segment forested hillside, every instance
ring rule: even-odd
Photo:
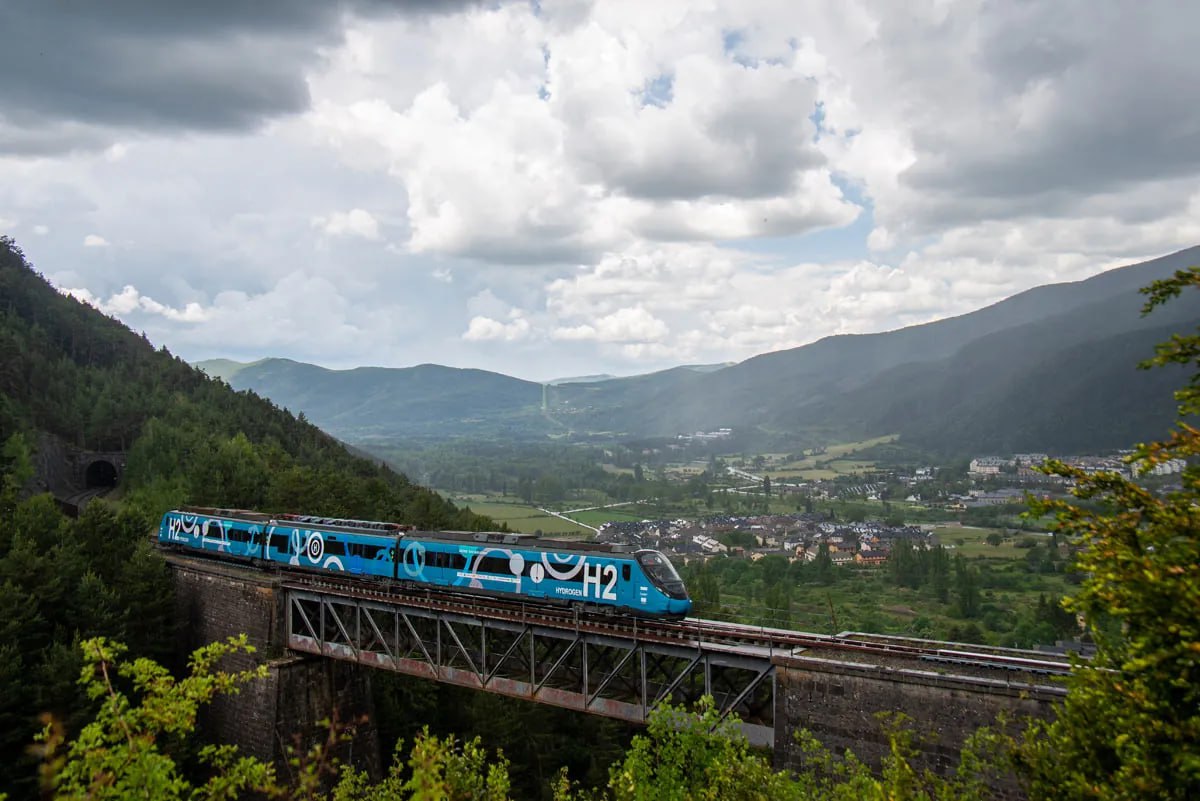
[[[195,503],[398,520],[433,528],[490,529],[492,521],[460,509],[387,468],[349,453],[338,441],[253,393],[236,393],[90,307],[57,292],[29,266],[12,239],[0,238],[0,555],[0,792],[13,791],[12,798],[33,797],[36,771],[26,750],[41,727],[37,715],[50,711],[70,729],[94,710],[75,684],[82,664],[76,642],[98,634],[128,642],[134,653],[170,661],[175,649],[169,574],[149,540],[162,510],[176,504]],[[36,483],[32,444],[47,434],[87,449],[127,450],[128,456],[117,503],[96,502],[76,519],[66,518],[48,495],[29,495]]]
[[[400,520],[427,527],[479,528],[490,522],[470,515],[391,470],[354,455],[332,437],[252,392],[237,392],[161,349],[89,306],[57,292],[28,265],[14,242],[0,239],[0,377],[0,438],[19,432],[47,431],[76,446],[97,450],[129,450],[124,489],[133,497],[153,499],[149,511],[186,501],[253,508],[302,509],[329,515],[368,515]]]

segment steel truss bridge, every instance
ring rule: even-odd
[[[735,714],[752,744],[768,746],[774,742],[775,658],[807,651],[835,651],[840,658],[918,662],[926,669],[950,667],[1026,675],[1064,674],[1069,668],[1061,658],[1022,651],[844,632],[831,636],[745,626],[706,620],[660,621],[582,613],[577,610],[430,591],[408,592],[340,576],[336,579],[284,579],[287,649],[342,660],[467,687],[643,724],[654,707],[664,703],[691,705],[707,694],[713,698],[722,720]]]
[[[773,743],[773,668],[771,649],[665,636],[645,621],[608,620],[525,607],[524,614],[505,614],[504,604],[498,608],[457,601],[378,599],[340,592],[287,586],[286,646],[295,651],[341,659],[462,686],[640,723],[645,722],[652,707],[665,702],[691,705],[707,694],[713,697],[723,718],[735,712],[751,742],[765,746]]]

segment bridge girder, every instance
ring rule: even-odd
[[[712,695],[722,719],[736,713],[747,736],[754,745],[770,746],[774,740],[774,668],[769,649],[697,641],[684,643],[588,630],[585,626],[565,627],[487,617],[305,589],[286,589],[286,646],[295,651],[348,661],[428,679],[638,723],[646,722],[652,708],[664,703],[692,705],[703,695]]]

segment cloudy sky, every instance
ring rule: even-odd
[[[1200,243],[1200,63],[1194,52],[1200,4],[1150,0],[961,0],[551,0],[491,3],[426,0],[279,0],[164,3],[157,0],[5,0],[0,12],[0,232],[14,237],[42,274],[188,359],[284,356],[334,367],[434,363],[492,369],[532,379],[603,372],[630,374],[678,364],[730,361],[839,333],[879,331],[968,311],[1038,284],[1077,278]]]

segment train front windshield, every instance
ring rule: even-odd
[[[660,553],[656,551],[643,551],[638,553],[637,558],[650,580],[671,598],[687,600],[688,596],[683,582],[671,563]]]

